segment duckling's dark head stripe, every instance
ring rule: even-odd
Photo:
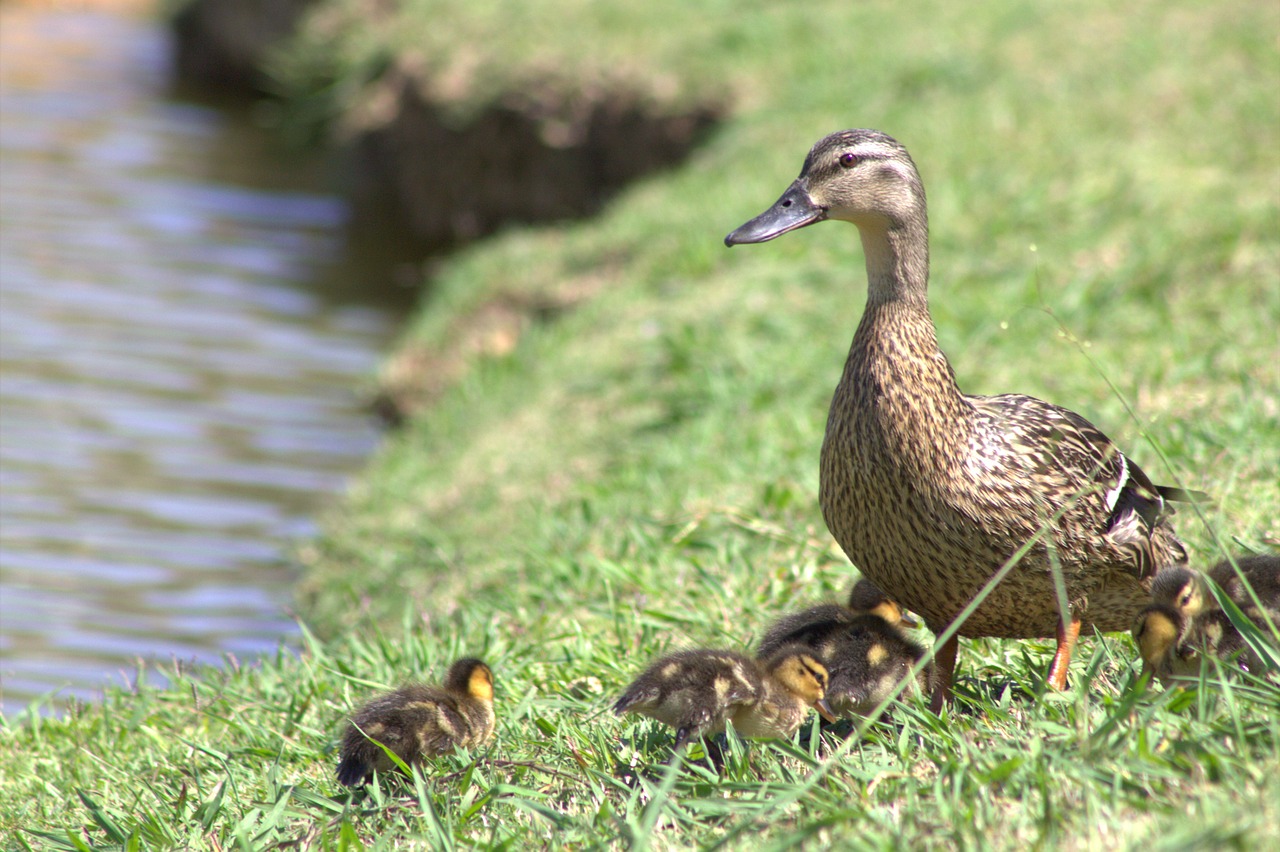
[[[825,687],[828,677],[826,669],[819,666],[810,657],[801,657],[800,661],[803,668],[816,682]]]

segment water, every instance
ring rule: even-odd
[[[402,305],[387,304],[387,257],[353,256],[345,236],[346,207],[338,198],[314,191],[315,178],[270,152],[265,134],[221,110],[167,98],[169,49],[164,31],[144,19],[83,11],[37,10],[0,6],[0,593],[0,674],[4,713],[12,714],[46,691],[92,699],[106,680],[126,678],[141,657],[219,662],[226,651],[242,657],[274,650],[297,629],[287,614],[292,581],[290,546],[315,532],[315,518],[367,456],[379,436],[360,399]]]

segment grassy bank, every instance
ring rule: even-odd
[[[296,840],[301,848],[479,845],[787,847],[799,841],[860,847],[1263,847],[1280,839],[1276,688],[1237,680],[1191,693],[1135,690],[1132,642],[1122,635],[1084,641],[1066,694],[1042,695],[1049,642],[965,642],[958,708],[940,720],[912,705],[834,758],[809,743],[754,746],[732,757],[724,779],[662,769],[668,735],[651,725],[616,722],[605,708],[648,658],[685,644],[745,645],[782,610],[843,592],[853,575],[817,513],[817,457],[828,401],[865,296],[861,253],[852,227],[829,223],[762,247],[726,251],[722,235],[772,202],[796,173],[809,143],[833,128],[873,125],[910,147],[931,196],[934,320],[964,389],[972,392],[1023,391],[1071,406],[1104,428],[1158,480],[1209,490],[1219,502],[1203,515],[1183,511],[1178,525],[1198,564],[1280,543],[1280,196],[1279,11],[1269,3],[1139,3],[1118,11],[1097,0],[976,10],[949,4],[718,4],[650,16],[620,11],[614,27],[601,4],[557,3],[564,20],[590,14],[581,32],[491,14],[462,24],[480,69],[539,48],[585,68],[625,46],[638,74],[723,89],[735,109],[686,166],[633,187],[589,223],[509,231],[448,260],[402,342],[403,363],[439,365],[460,338],[479,342],[448,362],[456,379],[382,449],[318,541],[305,546],[304,619],[318,637],[301,654],[217,672],[171,672],[171,686],[119,692],[57,720],[7,720],[0,748],[0,826],[10,847],[261,848]],[[461,653],[484,655],[498,675],[499,734],[491,750],[442,760],[414,781],[350,800],[332,780],[333,747],[348,711],[380,686],[439,673]],[[332,55],[353,64],[439,36],[439,4],[423,2],[342,42]],[[494,305],[554,305],[484,336]],[[633,762],[652,778],[632,789],[615,770]],[[354,87],[328,93],[332,109],[360,100]]]

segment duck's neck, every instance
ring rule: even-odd
[[[929,264],[927,223],[916,220],[904,223],[877,222],[860,224],[859,230],[864,250],[868,281],[868,309],[884,303],[898,302],[917,307],[924,315],[928,316],[927,287]]]
[[[889,406],[897,419],[942,417],[953,422],[964,418],[966,407],[949,363],[939,348],[927,301],[928,259],[928,231],[924,219],[901,223],[861,223],[859,228],[866,258],[868,293],[866,309],[854,339],[845,379],[871,393],[865,399],[900,399],[904,403]],[[918,428],[924,434],[945,434],[936,423],[903,423],[909,435]]]

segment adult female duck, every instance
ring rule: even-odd
[[[810,150],[800,175],[771,208],[726,236],[726,245],[760,243],[825,219],[846,220],[859,228],[866,261],[869,297],[831,406],[821,455],[820,502],[828,528],[854,564],[887,595],[923,617],[935,633],[947,627],[987,582],[1027,544],[1030,548],[959,629],[958,635],[1019,638],[1055,636],[1059,645],[1047,675],[1052,686],[1063,688],[1074,643],[1084,625],[1110,631],[1127,630],[1149,598],[1150,580],[1159,568],[1186,563],[1186,554],[1167,517],[1166,500],[1187,495],[1158,487],[1099,430],[1072,411],[1023,395],[976,396],[963,394],[938,343],[927,303],[928,231],[925,191],[917,169],[903,145],[875,130],[850,130],[826,136]],[[949,698],[957,645],[955,637],[939,648],[935,710]],[[1063,607],[1055,590],[1052,565],[1060,567],[1066,593]]]

